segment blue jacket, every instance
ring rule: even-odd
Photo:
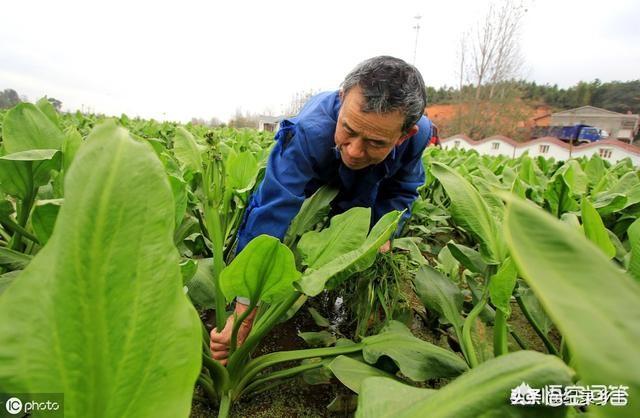
[[[281,127],[275,137],[276,143],[269,156],[265,178],[251,199],[240,228],[237,252],[241,251],[252,239],[262,233],[282,239],[291,221],[298,212],[305,198],[311,196],[321,185],[332,184],[339,188],[340,192],[332,204],[333,213],[339,213],[356,206],[373,208],[373,223],[389,211],[407,209],[403,221],[410,216],[410,209],[418,194],[416,189],[425,183],[425,175],[421,160],[421,156],[431,137],[431,122],[424,115],[418,122],[419,130],[417,134],[395,147],[383,162],[360,170],[351,170],[342,163],[339,153],[335,146],[334,137],[338,115],[341,105],[338,91],[322,93],[312,97],[297,116],[281,122]]]

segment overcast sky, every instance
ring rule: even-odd
[[[296,91],[336,89],[348,71],[369,56],[388,54],[413,62],[415,14],[421,15],[416,62],[428,86],[456,85],[456,45],[461,33],[481,18],[488,1],[425,1],[405,0],[331,1],[179,1],[39,1],[3,1],[0,29],[0,90],[11,87],[32,101],[45,94],[63,101],[63,110],[87,109],[113,115],[124,113],[150,118],[187,121],[192,117],[228,119],[238,108],[253,112],[281,112]],[[520,41],[525,62],[524,78],[567,87],[581,80],[630,80],[640,78],[640,2],[636,0],[529,0]]]

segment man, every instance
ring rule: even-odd
[[[431,138],[431,123],[423,114],[426,104],[426,91],[422,77],[416,68],[399,59],[387,56],[378,56],[362,62],[345,78],[340,91],[322,93],[310,99],[298,116],[282,121],[280,129],[275,138],[277,142],[270,155],[264,180],[251,199],[239,232],[238,253],[257,235],[266,234],[282,239],[291,221],[299,210],[304,200],[324,184],[334,184],[340,190],[332,205],[333,213],[339,213],[356,206],[372,208],[374,222],[391,210],[407,210],[403,219],[409,218],[411,206],[418,195],[416,189],[424,183],[425,176],[421,160],[422,153]],[[221,333],[214,329],[211,333],[211,349],[213,358],[225,364],[234,320],[232,315]],[[252,326],[255,311],[241,326],[237,336],[239,345],[245,340]],[[248,307],[248,300],[237,299],[235,310],[239,317]],[[379,249],[383,252],[390,250],[390,241]]]

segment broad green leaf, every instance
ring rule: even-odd
[[[45,96],[36,102],[36,106],[42,113],[46,115],[49,120],[59,127],[60,126],[58,114],[56,110],[49,100]]]
[[[6,266],[12,269],[23,269],[32,261],[32,256],[18,252],[5,247],[0,247],[0,265]]]
[[[51,120],[34,105],[29,103],[21,103],[16,106],[7,112],[4,119],[4,124],[2,134],[4,147],[9,154],[32,150],[55,149],[60,151],[64,138],[64,133]]]
[[[629,243],[631,247],[631,254],[629,264],[629,273],[635,278],[637,283],[640,283],[640,219],[636,219],[628,228],[627,232],[629,239]]]
[[[42,245],[46,244],[53,232],[54,226],[61,206],[63,202],[62,198],[53,200],[42,200],[35,203],[31,217],[31,223],[36,236]]]
[[[602,178],[605,174],[607,172],[602,159],[599,155],[595,154],[589,159],[586,165],[584,170],[587,177],[590,185],[596,185]]]
[[[571,213],[567,212],[568,213],[563,213],[560,218],[561,220],[562,221],[575,228],[580,231],[582,231],[582,227],[580,223],[579,219],[575,213]]]
[[[454,257],[466,268],[472,272],[475,273],[483,274],[487,267],[486,263],[482,259],[481,255],[476,251],[463,245],[451,241],[446,245],[453,257]]]
[[[73,161],[79,149],[82,144],[82,137],[78,131],[73,127],[71,127],[65,130],[65,137],[62,145],[63,163],[63,167],[65,171],[68,171],[72,161]]]
[[[567,342],[575,362],[577,371],[585,384],[602,384],[607,381],[629,386],[629,399],[640,398],[640,364],[628,360],[640,357],[640,287],[637,282],[614,266],[602,251],[573,228],[557,220],[531,204],[505,195],[509,203],[505,220],[505,234],[511,253],[520,273],[525,279]],[[640,415],[640,402],[631,402],[632,406],[624,409],[609,407],[595,410],[601,416],[623,417]]]
[[[175,156],[182,165],[193,172],[202,172],[202,167],[203,163],[200,148],[192,134],[182,127],[178,127],[175,132],[175,136],[173,140],[174,147],[173,151]]]
[[[51,160],[54,156],[59,151],[55,149],[34,149],[28,150],[5,155],[0,158],[0,159],[4,160],[17,161],[36,161]]]
[[[496,274],[491,277],[489,284],[490,297],[493,304],[505,314],[507,318],[511,315],[510,300],[516,283],[517,275],[517,270],[511,258],[507,258],[503,264],[499,268]]]
[[[197,272],[198,264],[197,260],[187,258],[180,261],[180,267],[182,279],[183,284],[185,284],[192,279],[196,272]]]
[[[396,418],[398,411],[409,406],[425,400],[437,392],[437,390],[417,388],[390,378],[380,377],[371,377],[364,380],[361,384],[358,399],[358,406],[356,412],[355,417],[360,418]],[[426,418],[430,415],[424,415]]]
[[[216,295],[212,269],[213,263],[213,258],[205,258],[197,260],[197,269],[195,273],[185,284],[188,290],[187,294],[196,308],[201,309],[211,309],[215,308],[215,299]]]
[[[330,326],[330,322],[315,309],[309,306],[308,310],[313,319],[316,324],[317,325],[321,327],[328,327]]]
[[[510,405],[510,396],[523,382],[533,388],[539,389],[546,385],[568,385],[572,384],[573,371],[555,356],[529,351],[520,351],[511,353],[489,360],[470,370],[442,388],[436,391],[415,388],[400,390],[393,380],[382,378],[373,378],[365,380],[362,385],[356,417],[363,418],[408,418],[421,417],[436,418],[519,417],[544,418],[565,417],[567,410],[563,407],[524,407],[520,405]],[[423,397],[416,391],[424,391]],[[402,397],[408,396],[408,401]]]
[[[252,153],[248,151],[238,153],[232,152],[225,162],[226,186],[227,187],[239,193],[247,192],[252,189],[255,184],[259,170],[259,165]]]
[[[609,237],[603,222],[600,216],[593,206],[586,197],[583,197],[581,205],[582,220],[582,224],[586,237],[600,248],[609,259],[615,256],[616,251]]]
[[[346,356],[342,355],[332,360],[328,365],[328,367],[337,379],[344,385],[356,393],[359,393],[362,383],[366,378],[375,377],[384,377],[394,379],[393,376],[381,370],[362,362]]]
[[[367,363],[374,364],[383,356],[391,358],[405,376],[415,381],[423,381],[433,378],[457,376],[467,370],[468,366],[464,360],[452,352],[417,338],[412,335],[408,328],[398,321],[390,321],[388,325],[377,335],[367,337],[362,340],[363,347],[362,351],[364,359]]]
[[[378,250],[391,236],[396,231],[402,212],[392,211],[383,216],[374,226],[365,240],[359,247],[349,252],[339,256],[317,269],[310,268],[306,270],[300,281],[295,284],[303,293],[309,296],[315,296],[324,290],[325,286],[330,289],[334,288],[352,275],[369,267],[375,260]]]
[[[19,275],[21,272],[21,270],[15,270],[4,274],[0,275],[0,295],[12,284]]]
[[[188,416],[194,384],[201,367],[201,325],[196,312],[183,294],[178,255],[171,238],[173,229],[173,206],[170,189],[162,165],[148,145],[134,142],[125,130],[107,122],[99,131],[100,139],[87,144],[80,151],[66,178],[66,196],[54,232],[49,241],[0,299],[0,364],[0,392],[65,393],[65,417]]]
[[[298,244],[297,248],[301,256],[303,264],[313,269],[317,269],[339,256],[354,250],[358,248],[364,241],[369,231],[371,212],[371,208],[354,207],[346,212],[335,216],[331,220],[330,226],[318,232],[314,231],[309,231],[302,236]]]
[[[187,183],[181,178],[177,177],[173,175],[168,175],[168,179],[171,186],[174,201],[175,209],[175,223],[176,229],[181,224],[186,212],[188,201]]]
[[[576,160],[568,160],[563,167],[562,176],[565,182],[570,189],[573,194],[578,195],[582,195],[586,193],[589,180],[579,164]]]
[[[426,265],[429,263],[426,259],[422,254],[417,244],[416,245],[416,240],[420,241],[420,238],[414,237],[401,237],[393,240],[393,249],[400,249],[409,252],[409,256],[411,260],[419,265]]]
[[[299,332],[298,335],[301,338],[311,347],[327,347],[332,345],[336,343],[337,339],[334,335],[325,330],[317,332]]]
[[[453,256],[447,245],[440,250],[437,257],[438,263],[438,267],[442,270],[448,275],[451,280],[458,281],[460,274],[460,264],[457,259]]]
[[[272,303],[280,301],[294,290],[292,284],[300,277],[300,273],[296,270],[293,253],[276,238],[266,235],[260,235],[252,240],[221,273],[220,282],[223,293],[228,301],[238,296],[249,298],[252,302],[260,300],[267,303]]]
[[[518,288],[518,292],[526,309],[540,328],[543,333],[547,336],[553,325],[553,323],[544,310],[536,296],[526,284],[520,283]]]
[[[453,218],[457,223],[476,237],[480,243],[482,255],[493,262],[499,262],[503,259],[505,254],[504,245],[501,239],[497,225],[486,202],[475,188],[464,178],[454,170],[440,163],[433,163],[432,168],[433,173],[444,187],[451,200],[450,210]]]
[[[461,292],[457,285],[436,270],[429,266],[424,266],[418,270],[414,278],[415,289],[418,296],[427,309],[436,310],[444,322],[452,324],[458,336],[461,336],[463,321],[461,313],[463,301],[463,297]]]
[[[57,150],[41,149],[39,150],[29,150],[6,155],[0,157],[0,188],[6,193],[12,196],[22,199],[36,192],[37,188],[48,183],[50,179],[52,170],[59,170],[61,166],[61,155]]]
[[[316,191],[313,195],[304,201],[299,212],[290,224],[283,242],[289,246],[293,245],[297,237],[301,236],[320,222],[323,218],[329,214],[331,201],[337,196],[339,190],[328,186],[323,186]]]

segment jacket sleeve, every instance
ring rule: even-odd
[[[421,140],[417,142],[411,147],[407,156],[396,173],[390,177],[382,180],[379,189],[374,208],[374,218],[376,222],[387,213],[393,210],[407,210],[403,215],[398,227],[396,235],[402,230],[404,224],[411,214],[412,205],[418,196],[418,188],[424,184],[425,180],[425,172],[422,162],[422,158],[424,147]],[[418,138],[410,138],[411,141]]]
[[[262,234],[266,234],[282,240],[290,223],[299,210],[305,198],[305,188],[309,182],[315,175],[313,161],[304,130],[298,125],[287,123],[276,135],[276,143],[269,156],[265,176],[261,184],[251,199],[238,233],[238,246],[236,252],[238,253],[254,238]]]

